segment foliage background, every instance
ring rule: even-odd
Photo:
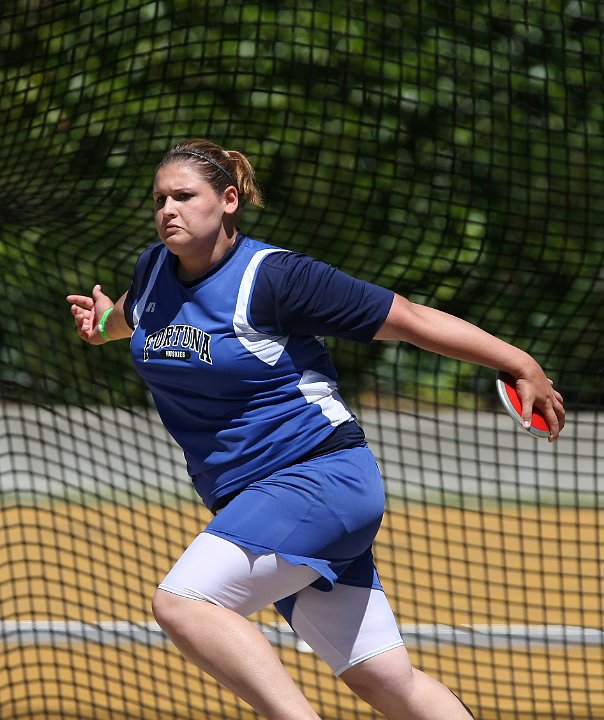
[[[597,2],[540,0],[472,2],[229,2],[181,0],[89,0],[58,2],[10,0],[0,10],[0,186],[0,265],[5,288],[0,297],[0,390],[2,397],[47,402],[138,404],[147,396],[133,374],[123,343],[97,350],[83,346],[73,334],[64,295],[100,283],[113,297],[126,290],[135,256],[154,239],[149,194],[154,165],[170,143],[185,136],[206,136],[251,155],[267,199],[266,211],[244,214],[242,229],[258,238],[313,254],[354,274],[466,318],[534,353],[575,404],[601,404],[603,316],[604,158],[601,11]],[[352,392],[377,391],[428,400],[473,404],[477,393],[492,398],[492,375],[400,345],[378,344],[362,347],[340,342],[334,346],[344,385]]]

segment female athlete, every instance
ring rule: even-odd
[[[262,717],[278,720],[318,718],[268,643],[247,617],[272,602],[295,630],[357,695],[391,720],[468,720],[472,713],[449,689],[412,666],[374,565],[371,548],[384,511],[384,490],[378,468],[359,425],[338,392],[335,373],[323,338],[331,335],[368,343],[374,339],[410,342],[426,350],[505,371],[516,378],[527,421],[534,405],[544,411],[554,441],[564,425],[563,399],[531,356],[454,316],[414,303],[384,288],[357,280],[315,259],[249,238],[238,230],[238,215],[244,201],[262,205],[251,165],[240,152],[225,150],[209,141],[197,139],[178,143],[167,152],[156,170],[153,188],[156,227],[160,241],[140,254],[129,290],[114,304],[97,284],[90,295],[68,295],[79,337],[93,345],[130,337],[134,366],[150,389],[164,425],[183,449],[189,474],[199,495],[215,516],[162,580],[152,603],[158,623],[184,655],[255,708]]]

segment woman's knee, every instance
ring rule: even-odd
[[[401,646],[363,661],[345,671],[340,677],[354,693],[360,697],[369,701],[377,694],[393,692],[404,693],[411,690],[414,679],[414,669],[411,664],[406,648]]]
[[[163,627],[166,618],[169,613],[170,600],[165,596],[169,594],[159,589],[156,591],[152,600],[152,612],[155,619],[160,626]]]
[[[155,619],[159,626],[167,632],[173,629],[179,625],[179,620],[183,615],[183,602],[188,598],[184,598],[174,593],[158,588],[152,600],[152,611]]]

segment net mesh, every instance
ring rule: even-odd
[[[164,432],[120,342],[99,348],[86,347],[76,338],[63,297],[99,284],[115,298],[128,286],[135,257],[154,239],[149,197],[154,166],[174,140],[201,135],[250,156],[268,201],[265,211],[246,210],[241,228],[251,236],[312,255],[422,302],[462,316],[533,353],[566,395],[569,426],[554,447],[523,434],[498,408],[492,372],[391,343],[331,343],[346,399],[356,411],[384,473],[389,505],[374,553],[414,663],[446,683],[483,719],[602,718],[604,710],[603,602],[602,376],[604,221],[604,174],[602,5],[588,0],[498,0],[471,2],[217,2],[117,0],[8,1],[0,9],[0,183],[0,258],[4,287],[0,297],[1,638],[5,664],[0,670],[1,718],[253,718],[250,709],[178,656],[151,619],[150,601],[157,583],[209,518],[190,488],[181,454]],[[322,718],[373,716],[268,609],[254,617]]]

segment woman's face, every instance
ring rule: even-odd
[[[216,246],[223,242],[226,234],[224,224],[225,216],[234,216],[238,204],[237,191],[234,187],[227,188],[220,197],[205,180],[201,179],[192,165],[186,162],[172,162],[157,171],[154,182],[153,191],[156,229],[160,239],[166,244],[171,251],[182,259],[211,253]]]

